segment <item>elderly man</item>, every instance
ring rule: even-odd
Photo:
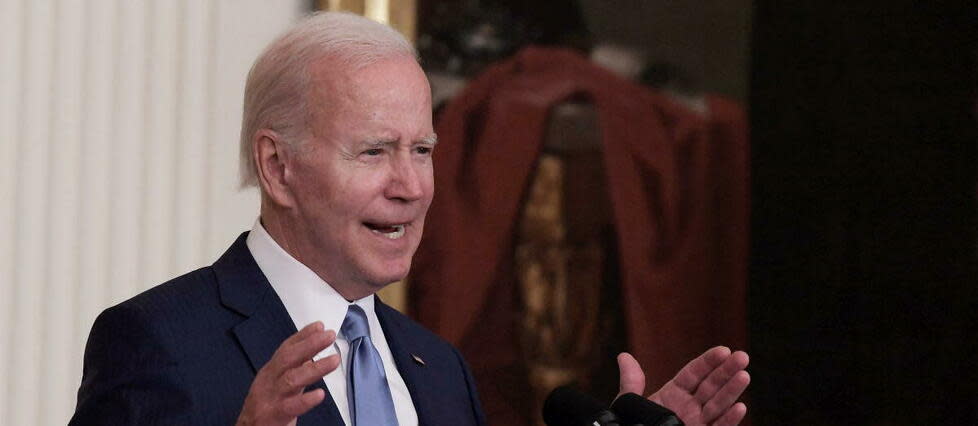
[[[86,349],[83,378],[72,424],[247,424],[400,425],[485,425],[472,377],[455,348],[373,297],[379,289],[407,275],[433,194],[432,152],[438,142],[432,128],[430,89],[410,44],[390,28],[353,15],[324,13],[305,19],[266,49],[248,75],[241,140],[241,159],[245,184],[257,184],[261,190],[261,214],[250,233],[243,234],[215,264],[176,278],[103,312],[95,323]],[[748,384],[746,354],[716,347],[693,361],[650,399],[674,409],[688,423],[737,424],[747,408],[736,400]],[[634,359],[625,353],[619,357],[622,392],[644,392],[644,375]]]

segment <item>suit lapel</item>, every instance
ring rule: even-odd
[[[430,393],[426,367],[414,359],[415,355],[423,360],[425,356],[424,350],[414,345],[412,340],[402,322],[398,321],[398,313],[392,308],[384,304],[377,296],[375,310],[384,332],[389,347],[392,353],[396,365],[409,391],[417,413],[420,425],[431,424],[430,420],[426,418],[426,413],[432,413],[436,409],[429,397]]]
[[[246,241],[247,233],[244,233],[214,265],[222,302],[226,307],[237,312],[247,318],[231,329],[256,372],[268,362],[280,344],[297,330],[282,302],[270,285],[247,248]],[[343,425],[341,416],[323,381],[320,380],[306,388],[306,392],[319,387],[326,392],[326,400],[301,417],[298,424]]]

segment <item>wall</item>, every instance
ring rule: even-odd
[[[677,67],[701,90],[721,94],[742,102],[747,100],[748,94],[752,0],[698,1],[600,0],[579,0],[589,28],[597,40],[632,46],[645,53],[651,62],[666,62]]]
[[[248,68],[263,46],[308,6],[306,1],[272,2],[257,0],[95,0],[91,1],[1,0],[0,5],[0,361],[0,425],[64,424],[70,416],[81,374],[82,350],[93,320],[101,310],[177,274],[212,262],[240,232],[250,227],[257,213],[257,193],[237,190],[237,144],[243,84]]]

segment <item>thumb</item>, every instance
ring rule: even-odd
[[[643,396],[645,387],[645,376],[643,371],[636,359],[626,351],[618,355],[617,360],[619,369],[620,381],[619,396],[628,393],[634,393]]]

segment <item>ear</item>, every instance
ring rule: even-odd
[[[267,197],[272,203],[284,207],[294,207],[294,199],[292,191],[288,184],[289,176],[292,172],[291,153],[287,144],[276,132],[268,129],[262,129],[256,132],[253,142],[253,160],[256,165],[258,182],[262,190],[263,198]]]

